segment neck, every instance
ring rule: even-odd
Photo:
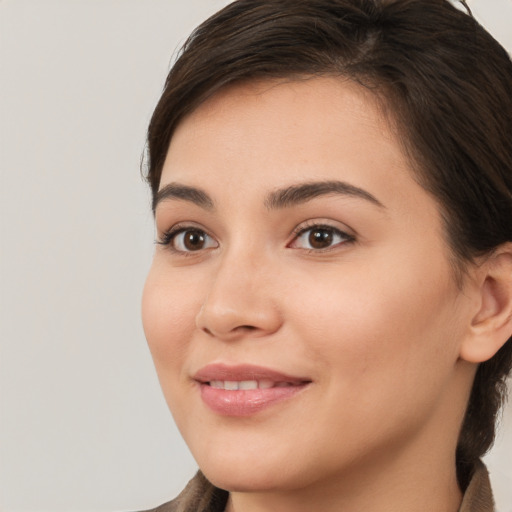
[[[315,510],[330,512],[401,512],[457,512],[463,498],[457,483],[455,462],[452,458],[439,465],[427,458],[409,465],[398,457],[382,466],[379,461],[374,459],[371,464],[360,464],[329,482],[318,482],[303,488],[289,490],[282,492],[231,492],[226,512],[266,512],[270,509],[274,512],[308,512]]]

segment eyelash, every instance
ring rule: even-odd
[[[293,230],[293,240],[286,246],[289,247],[307,233],[316,229],[319,231],[323,230],[328,232],[343,239],[344,240],[333,245],[325,248],[300,248],[308,253],[321,253],[333,250],[343,245],[355,242],[355,237],[339,229],[327,224],[312,222],[309,224],[301,225]],[[193,225],[182,225],[178,224],[162,234],[161,237],[154,242],[167,247],[173,252],[183,256],[191,256],[206,249],[199,249],[196,251],[181,250],[174,247],[173,242],[178,235],[190,231],[195,231],[202,234],[211,239],[214,239],[207,232],[200,228]]]
[[[352,243],[356,241],[355,237],[331,225],[315,222],[311,222],[296,228],[293,232],[294,236],[293,239],[288,246],[289,246],[298,240],[302,236],[308,232],[316,230],[320,231],[323,230],[329,232],[334,236],[338,236],[344,240],[326,248],[309,248],[311,249],[302,248],[304,251],[315,254],[327,252],[335,250],[341,246]]]
[[[192,226],[182,226],[178,225],[173,227],[167,231],[163,232],[159,239],[154,242],[157,244],[166,246],[170,245],[173,240],[179,233],[189,230],[196,229]]]
[[[175,248],[173,242],[180,234],[185,233],[190,231],[200,233],[213,240],[213,238],[204,230],[196,226],[192,225],[183,225],[179,224],[174,226],[170,229],[162,234],[161,236],[155,243],[165,246],[170,250],[175,253],[181,256],[192,256],[196,253],[201,252],[201,249],[194,251],[190,251],[182,250]]]

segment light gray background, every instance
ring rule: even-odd
[[[44,511],[117,511],[147,508],[171,498],[193,474],[195,466],[175,428],[160,392],[139,319],[140,294],[153,249],[153,231],[148,192],[139,175],[139,162],[143,148],[147,122],[158,97],[174,51],[196,24],[225,4],[228,0],[0,0],[0,341],[0,510],[7,512]],[[502,512],[512,512],[512,411],[509,407],[501,439],[488,459]],[[512,47],[512,0],[469,0],[477,16],[510,51]]]

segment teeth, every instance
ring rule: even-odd
[[[252,381],[241,381],[238,385],[238,389],[244,390],[257,389],[258,387],[258,382],[254,380]]]
[[[216,380],[214,381],[210,381],[209,383],[211,387],[216,389],[233,390],[242,390],[265,389],[269,389],[275,387],[282,387],[291,386],[291,383],[283,382],[276,383],[276,382],[269,380],[262,380],[258,381],[254,380],[240,381],[220,381]]]

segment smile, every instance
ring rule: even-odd
[[[212,388],[218,389],[231,390],[229,391],[238,390],[245,390],[264,389],[268,389],[278,387],[286,387],[293,386],[293,383],[285,382],[276,382],[269,380],[263,380],[259,381],[255,380],[235,381],[224,381],[216,380],[214,381],[210,381],[209,384]]]
[[[210,410],[222,416],[249,416],[257,413],[270,406],[289,399],[297,395],[311,384],[311,380],[302,378],[289,376],[266,368],[251,365],[231,366],[220,364],[206,366],[195,375],[194,379],[199,385],[201,399]]]

